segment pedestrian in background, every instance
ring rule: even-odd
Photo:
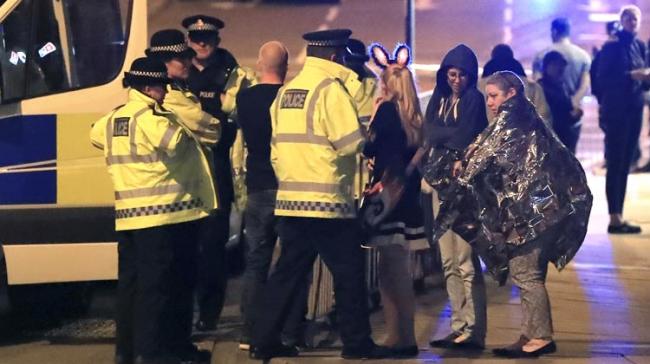
[[[402,181],[404,190],[395,207],[378,226],[365,245],[376,248],[379,254],[378,277],[387,335],[384,344],[392,350],[394,357],[416,357],[419,353],[414,330],[415,298],[411,276],[410,251],[428,249],[429,245],[425,235],[422,210],[420,204],[420,175],[415,169],[414,157],[421,144],[421,131],[423,120],[413,76],[408,67],[411,58],[409,48],[405,46],[400,47],[393,63],[388,63],[390,56],[379,44],[372,45],[372,53],[380,52],[380,58],[375,57],[375,61],[383,70],[381,76],[381,95],[377,101],[378,107],[370,124],[369,139],[364,148],[363,153],[368,158],[374,158],[373,181],[370,191],[381,188],[383,181],[394,179]]]
[[[124,76],[124,84],[129,87],[128,103],[106,115],[94,124],[90,136],[93,144],[103,150],[115,192],[115,226],[118,236],[118,275],[116,363],[127,364],[135,362],[153,364],[187,362],[192,363],[209,362],[209,353],[197,353],[190,340],[191,324],[192,297],[197,248],[197,226],[217,205],[209,164],[201,146],[188,129],[178,122],[175,115],[161,107],[169,80],[165,65],[156,58],[137,58]]]
[[[641,232],[641,228],[623,219],[623,209],[630,165],[638,144],[640,134],[644,104],[644,94],[650,85],[646,70],[648,66],[646,44],[636,37],[641,21],[641,10],[633,4],[622,8],[620,15],[622,29],[617,35],[617,39],[605,44],[601,50],[598,68],[598,79],[602,120],[605,131],[605,153],[607,157],[606,192],[610,218],[608,232],[612,234],[637,234]]]
[[[567,65],[566,59],[558,51],[550,51],[544,56],[543,63],[543,76],[538,82],[542,86],[552,114],[552,127],[562,143],[575,155],[580,131],[580,120],[583,113],[582,109],[574,107],[565,85],[563,76]]]
[[[462,161],[465,149],[488,124],[483,94],[477,90],[478,70],[478,61],[473,51],[468,47],[461,44],[449,51],[444,57],[436,76],[437,83],[425,114],[425,144],[430,151],[424,175],[426,181],[434,187],[433,202],[435,217],[441,201],[452,197],[446,195],[447,189],[462,167]],[[451,333],[442,339],[432,340],[431,346],[463,349],[468,348],[483,348],[487,326],[485,285],[479,259],[469,244],[456,234],[449,232],[438,241],[440,250],[447,291],[449,296],[451,308]]]
[[[352,187],[357,155],[361,150],[364,136],[352,96],[359,90],[360,83],[355,72],[343,66],[350,30],[337,29],[304,34],[303,38],[308,41],[306,61],[302,71],[280,91],[271,108],[272,128],[271,161],[279,183],[275,210],[282,249],[274,270],[268,280],[261,299],[256,303],[251,351],[251,358],[266,360],[272,357],[297,355],[296,349],[281,344],[280,334],[290,308],[309,273],[318,254],[333,274],[338,321],[343,345],[341,356],[346,359],[379,358],[390,356],[390,351],[375,344],[371,338],[364,269],[364,258],[356,217]]]
[[[580,108],[581,101],[589,90],[590,86],[590,73],[591,59],[588,53],[577,45],[573,44],[570,38],[571,30],[571,25],[569,19],[560,17],[555,19],[551,23],[551,34],[552,44],[542,51],[537,54],[533,62],[533,77],[536,81],[541,78],[543,74],[543,58],[545,54],[551,51],[556,51],[562,54],[567,62],[566,70],[563,76],[567,91],[572,101],[574,108]]]
[[[491,59],[485,64],[481,78],[478,83],[478,88],[485,95],[485,84],[488,77],[497,72],[504,71],[510,71],[518,75],[525,84],[525,90],[526,96],[535,106],[540,115],[544,121],[551,125],[552,121],[552,116],[542,87],[536,82],[528,78],[523,67],[519,61],[514,58],[514,54],[511,48],[506,44],[498,44],[492,50],[491,55]],[[486,107],[489,119],[491,122],[496,115],[491,115],[490,110]]]
[[[243,350],[249,350],[253,316],[253,308],[266,283],[277,239],[277,219],[274,214],[278,184],[271,163],[271,117],[269,109],[276,97],[278,91],[283,85],[287,72],[289,55],[285,46],[277,41],[266,42],[260,49],[257,64],[259,75],[259,83],[239,93],[237,97],[238,119],[248,151],[246,162],[246,185],[248,194],[245,217],[247,223],[246,236],[248,248],[242,293],[241,306],[243,325],[239,347]],[[307,305],[309,282],[306,277],[301,287],[293,298],[295,303],[291,307],[283,331],[284,344],[291,347],[304,344],[302,326]]]
[[[606,130],[602,113],[601,87],[597,76],[601,57],[600,49],[594,47],[592,52],[593,54],[593,58],[590,70],[591,88],[591,92],[596,98],[599,105],[598,112],[598,124],[603,133],[606,133]],[[619,21],[611,21],[606,23],[607,42],[616,41],[616,34],[621,31],[621,26]],[[603,152],[604,158],[603,168],[606,168],[606,164],[607,156],[605,152]]]

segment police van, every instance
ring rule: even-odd
[[[133,60],[141,55],[147,44],[147,0],[5,0],[0,9],[0,244],[0,285],[8,288],[8,296],[13,306],[21,309],[26,304],[63,299],[67,308],[87,306],[90,296],[88,281],[114,280],[117,276],[117,249],[114,230],[113,190],[101,152],[90,145],[89,136],[90,126],[100,116],[126,101],[126,92],[121,83],[122,75]]]

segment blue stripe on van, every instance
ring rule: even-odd
[[[22,115],[0,119],[0,167],[39,162],[56,159],[56,115]],[[11,173],[0,173],[0,204],[43,204],[56,203],[56,171],[41,171],[39,172]]]

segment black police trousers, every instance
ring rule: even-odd
[[[199,231],[198,276],[196,295],[199,309],[199,319],[209,325],[216,325],[224,305],[227,286],[227,267],[225,246],[229,239],[230,227],[230,208],[218,210],[202,221]]]
[[[193,310],[192,294],[196,278],[197,222],[188,222],[134,230],[118,231],[118,284],[116,329],[116,354],[126,362],[137,357],[154,360],[158,358],[179,357],[191,350],[191,330]]]
[[[605,151],[607,167],[606,178],[606,193],[608,204],[609,214],[622,214],[629,171],[635,152],[638,147],[639,138],[642,124],[643,104],[632,105],[614,117],[603,117],[606,126],[605,135]]]
[[[259,300],[255,303],[252,333],[252,345],[262,350],[271,350],[280,344],[280,333],[295,300],[304,284],[305,278],[311,272],[317,253],[332,273],[333,277],[339,328],[344,347],[349,349],[364,348],[372,344],[367,303],[367,292],[365,280],[365,258],[360,243],[360,235],[354,219],[336,219],[289,217],[278,217],[278,233],[282,247],[280,256],[264,288]]]

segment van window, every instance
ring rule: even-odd
[[[103,84],[115,78],[121,69],[126,49],[126,37],[129,12],[132,0],[23,0],[20,4],[0,25],[0,88],[2,104],[39,96]]]

